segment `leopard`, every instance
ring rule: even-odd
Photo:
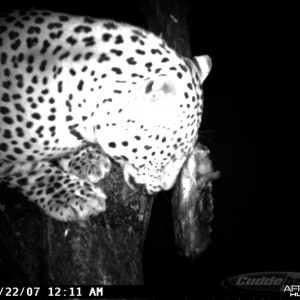
[[[1,15],[0,25],[0,182],[18,190],[29,200],[37,204],[48,216],[61,221],[81,221],[106,210],[106,193],[96,182],[109,174],[112,161],[122,168],[125,182],[130,188],[134,188],[133,183],[144,186],[149,195],[171,189],[186,159],[193,150],[197,140],[203,112],[203,83],[210,72],[212,64],[209,55],[202,55],[191,58],[182,56],[172,49],[162,37],[137,26],[108,19],[75,15],[45,10],[17,10]]]

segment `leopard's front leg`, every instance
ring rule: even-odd
[[[106,207],[105,200],[106,196],[100,187],[95,186],[94,184],[73,174],[66,173],[48,161],[44,161],[30,164],[25,168],[24,163],[22,165],[22,169],[28,172],[9,174],[1,180],[8,183],[11,188],[18,188],[25,197],[29,200],[38,204],[44,211],[49,216],[61,221],[76,221],[83,220],[92,215],[96,215],[101,212],[105,211]]]
[[[65,172],[73,174],[82,179],[86,179],[93,183],[97,183],[102,179],[110,172],[111,166],[111,162],[107,155],[103,152],[99,145],[95,144],[89,144],[84,147],[59,159],[56,160],[58,164]]]

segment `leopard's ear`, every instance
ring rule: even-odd
[[[198,56],[194,57],[194,58],[198,64],[200,71],[200,78],[202,84],[210,72],[212,66],[212,62],[210,57],[207,55],[201,55],[203,56]]]

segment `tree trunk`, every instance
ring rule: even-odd
[[[114,284],[143,284],[142,261],[142,249],[153,198],[149,196],[142,190],[133,193],[125,184],[121,168],[114,163],[112,170],[102,186],[107,194],[107,211],[82,222],[60,222],[48,217],[35,205],[25,199],[15,191],[1,186],[1,192],[0,245],[0,259],[1,273],[0,282],[13,282],[21,284]]]
[[[134,285],[143,284],[142,251],[154,197],[147,195],[144,189],[134,192],[125,185],[122,169],[113,162],[112,172],[105,178],[101,186],[107,195],[107,211],[84,222],[59,222],[48,217],[35,205],[26,200],[17,192],[1,185],[0,214],[0,284],[38,285],[77,284]],[[188,28],[186,20],[187,6],[181,1],[158,1],[151,0],[143,2],[141,7],[145,15],[148,25],[148,29],[163,37],[169,45],[180,54],[190,57],[191,53],[189,43]]]
[[[146,0],[142,2],[141,9],[144,12],[147,23],[149,30],[160,36],[167,42],[168,46],[172,48],[179,54],[186,57],[191,57],[191,50],[190,46],[189,37],[188,24],[186,18],[189,7],[184,0]]]

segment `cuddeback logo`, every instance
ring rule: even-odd
[[[264,272],[260,273],[253,273],[237,275],[224,280],[221,284],[227,288],[241,291],[266,292],[286,293],[291,296],[295,296],[300,298],[300,273],[292,272]]]

